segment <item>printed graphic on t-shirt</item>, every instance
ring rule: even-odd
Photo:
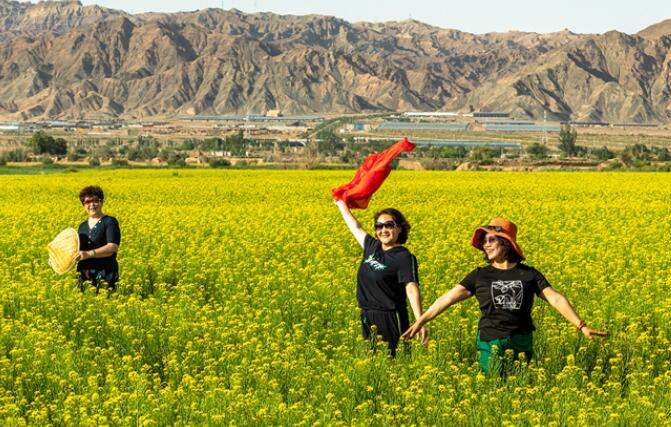
[[[492,282],[491,290],[492,294],[492,298],[495,308],[507,310],[518,310],[521,308],[523,299],[523,286],[521,281],[517,280],[511,281],[498,281]]]
[[[377,271],[383,271],[388,267],[377,260],[374,258],[373,254],[371,254],[363,261],[373,269]]]

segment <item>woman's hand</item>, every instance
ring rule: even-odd
[[[92,255],[90,251],[79,251],[75,259],[78,261],[86,260],[87,259],[92,258]]]
[[[417,327],[417,323],[410,328],[400,337],[406,341],[416,336],[417,340],[423,345],[426,346],[429,341],[429,337],[428,330],[423,326]]]
[[[591,340],[595,337],[603,337],[607,336],[607,333],[589,328],[580,318],[566,297],[552,288],[553,287],[545,287],[538,296],[544,299],[565,318],[582,332],[587,338]]]
[[[421,344],[425,346],[428,344],[429,340],[429,336],[428,331],[426,327],[422,326],[417,337]]]
[[[585,325],[580,329],[581,331],[587,338],[591,340],[595,337],[606,337],[608,332],[604,332],[593,329],[590,328]]]
[[[407,340],[411,339],[420,332],[420,338],[422,339],[422,343],[425,344],[428,340],[428,333],[426,329],[423,325],[417,322],[401,335],[401,338],[407,341]]]

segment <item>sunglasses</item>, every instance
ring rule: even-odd
[[[100,203],[102,199],[97,199],[97,198],[95,199],[86,199],[82,202],[84,206],[85,205],[88,205],[93,203],[97,204]]]
[[[486,236],[482,238],[482,244],[492,244],[498,242],[498,237],[494,236]]]
[[[385,222],[379,222],[374,225],[375,230],[380,230],[384,228],[391,229],[395,228],[396,227],[396,223],[393,221],[387,221]]]
[[[502,231],[504,229],[500,226],[488,225],[484,225],[480,227],[483,228],[491,230],[494,230],[498,232]]]

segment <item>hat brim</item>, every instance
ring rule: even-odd
[[[475,231],[471,240],[471,245],[476,248],[484,252],[481,242],[483,236],[487,234],[492,234],[504,238],[509,241],[512,245],[517,254],[521,257],[522,260],[526,260],[521,249],[514,239],[513,239],[506,233],[502,231],[498,231],[481,227],[478,227]]]

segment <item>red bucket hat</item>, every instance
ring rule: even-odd
[[[522,251],[516,241],[517,227],[515,224],[507,220],[499,218],[494,218],[486,225],[477,228],[475,231],[471,240],[471,245],[476,248],[484,251],[482,244],[482,237],[486,234],[492,234],[507,239],[512,245],[523,261],[525,258]]]

